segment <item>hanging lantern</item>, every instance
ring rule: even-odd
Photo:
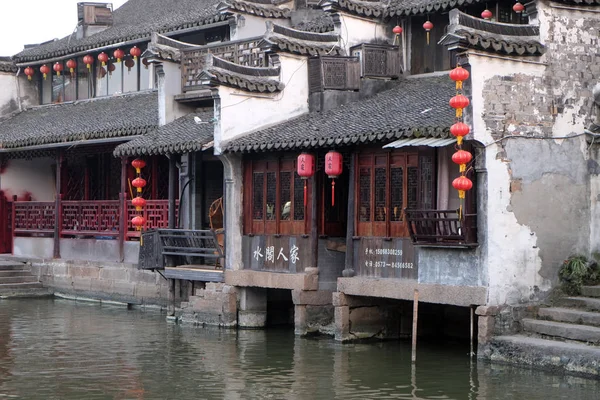
[[[136,177],[131,183],[131,185],[137,188],[136,192],[140,193],[142,192],[142,188],[146,186],[147,183],[146,180],[140,177]]]
[[[99,67],[97,70],[97,74],[99,79],[101,79],[105,77],[107,72],[106,73],[106,69],[103,67]]]
[[[468,164],[472,159],[472,155],[470,152],[463,150],[459,150],[453,154],[452,157],[452,161],[457,164],[459,165],[459,172],[466,172],[466,164]]]
[[[26,75],[28,80],[31,81],[32,79],[32,77],[35,73],[34,69],[30,67],[26,67],[24,71],[25,75]]]
[[[66,64],[67,68],[69,68],[71,75],[73,74],[75,69],[77,65],[76,61],[72,59],[69,59]]]
[[[132,225],[136,227],[137,230],[141,230],[144,225],[145,225],[146,221],[146,219],[142,216],[138,216],[140,215],[133,217],[131,221]]]
[[[452,184],[455,189],[458,190],[460,199],[464,199],[465,197],[465,192],[471,189],[473,185],[472,181],[468,178],[464,176],[461,176],[453,180]]]
[[[101,61],[102,65],[102,66],[106,66],[106,62],[107,63],[109,58],[107,54],[103,52],[101,52],[98,56],[98,60]]]
[[[85,65],[86,64],[88,70],[91,70],[91,67],[94,62],[94,57],[90,55],[87,55],[83,57],[83,61]]]
[[[470,133],[470,127],[466,124],[462,122],[457,122],[450,127],[450,132],[453,136],[457,137],[457,141],[459,145],[462,144],[463,138],[465,136]]]
[[[393,33],[397,35],[398,35],[402,34],[403,30],[401,26],[398,25],[393,28]]]
[[[517,2],[513,7],[513,9],[517,14],[521,14],[523,12],[525,8],[521,3]]]
[[[142,207],[146,206],[147,201],[143,198],[138,196],[139,197],[135,197],[132,201],[132,205],[135,206],[137,211],[141,211],[142,209]]]
[[[429,45],[430,39],[430,32],[433,28],[434,27],[432,23],[428,19],[423,25],[424,30],[425,28],[426,33],[426,37],[427,45]]]
[[[487,9],[486,9],[481,13],[481,17],[486,20],[490,20],[491,19],[493,15],[491,11]]]
[[[134,46],[134,47],[130,49],[130,54],[134,59],[134,60],[138,58],[141,54],[141,50],[136,46]]]
[[[129,73],[131,70],[135,65],[134,59],[128,58],[124,63],[128,70]]]
[[[117,63],[121,62],[121,61],[124,57],[124,51],[120,49],[116,49],[113,54],[115,59],[117,59]]]
[[[336,205],[335,204],[335,179],[342,174],[343,168],[343,160],[342,156],[339,152],[331,151],[326,154],[325,159],[325,172],[332,181],[332,206]]]
[[[47,74],[50,73],[50,68],[45,64],[40,67],[40,71],[43,75],[44,80],[46,80]]]
[[[61,75],[61,71],[63,71],[63,67],[62,63],[58,62],[57,62],[53,65],[53,69],[57,74],[57,76],[59,76]]]
[[[143,58],[142,61],[142,62],[146,69],[148,69],[149,63],[148,59],[147,58]]]
[[[112,76],[112,72],[114,72],[116,68],[114,64],[115,63],[109,63],[107,68],[110,76],[111,74]]]
[[[140,159],[134,159],[131,163],[131,164],[135,169],[137,174],[139,174],[141,173],[141,169],[145,167],[146,166],[146,162],[144,160]]]
[[[470,75],[468,71],[464,68],[459,65],[458,66],[450,71],[449,75],[452,80],[456,82],[456,89],[458,90],[462,89],[462,82],[468,79]]]
[[[303,153],[298,156],[297,161],[297,172],[300,177],[304,180],[304,205],[306,208],[307,202],[307,179],[313,176],[315,172],[315,168],[314,157],[312,154]]]
[[[460,118],[461,116],[462,118],[463,108],[464,108],[468,107],[470,103],[468,98],[465,96],[461,94],[455,96],[450,99],[449,103],[451,107],[456,109],[456,117]]]

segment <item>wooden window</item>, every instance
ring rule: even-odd
[[[356,170],[357,179],[355,183],[357,188],[355,201],[356,207],[356,232],[358,236],[399,237],[409,236],[403,210],[407,208],[433,208],[435,201],[434,153],[412,149],[387,152],[362,153],[358,155]]]
[[[294,235],[303,234],[309,231],[306,215],[309,207],[310,197],[310,189],[308,189],[307,207],[304,206],[304,187],[305,181],[296,174],[296,159],[273,159],[271,160],[248,160],[245,164],[244,207],[244,234],[275,234]],[[306,182],[309,187],[311,182]]]

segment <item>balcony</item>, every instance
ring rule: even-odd
[[[460,219],[457,210],[405,210],[410,236],[414,246],[460,247],[467,247],[465,248],[477,247],[476,214],[464,214]]]
[[[360,65],[358,57],[348,57],[323,56],[319,57],[310,58],[308,62],[308,71],[309,89],[310,93],[321,92],[325,90],[340,90],[357,91],[360,87]]]
[[[374,44],[369,44],[365,43],[351,48],[351,54],[359,58],[360,62],[360,76],[367,78],[384,78],[397,79],[402,73],[402,53],[399,46]]]

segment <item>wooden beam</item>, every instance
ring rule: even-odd
[[[56,154],[56,169],[55,208],[55,215],[54,238],[54,245],[53,254],[54,258],[60,258],[60,239],[62,226],[62,220],[61,199],[62,195],[61,190],[61,178],[62,172],[63,156],[62,151],[58,150]]]

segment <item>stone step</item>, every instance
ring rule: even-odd
[[[596,360],[600,360],[600,348],[581,343],[563,342],[519,335],[501,336],[493,338],[486,352],[485,357],[494,361],[520,365],[528,365],[535,368],[556,371],[562,371],[596,378],[600,378],[600,363]]]
[[[587,297],[600,298],[600,285],[598,286],[583,286],[582,291],[582,295]]]
[[[3,290],[22,289],[43,288],[42,284],[38,282],[34,282],[28,283],[30,282],[26,283],[14,283],[0,284],[0,294]]]
[[[565,307],[574,307],[584,309],[588,311],[600,311],[600,299],[588,297],[566,297],[558,300],[558,305]]]
[[[14,276],[32,276],[30,270],[26,270],[24,269],[22,270],[0,270],[0,278]]]
[[[5,289],[7,290],[0,289],[0,299],[21,298],[42,297],[46,297],[53,296],[52,292],[46,288],[38,288],[27,288]]]
[[[38,278],[32,275],[20,275],[22,276],[1,277],[0,278],[0,285],[4,284],[17,283],[27,283],[38,282]]]
[[[600,313],[586,311],[579,309],[554,307],[550,308],[540,308],[538,312],[538,317],[541,319],[550,320],[560,322],[565,322],[585,325],[596,326],[600,327]]]
[[[0,261],[0,271],[13,270],[22,270],[26,268],[25,264],[16,262],[14,262]]]
[[[553,338],[573,340],[584,342],[596,345],[600,344],[600,328],[591,326],[559,322],[528,319],[523,319],[522,322],[523,331]]]

